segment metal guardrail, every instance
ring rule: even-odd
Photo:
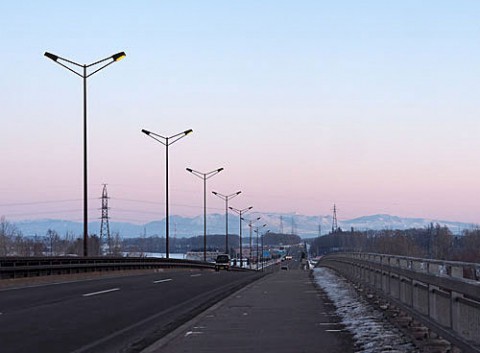
[[[358,253],[341,253],[323,256],[318,265],[332,268],[350,280],[368,286],[438,334],[446,339],[466,353],[480,353],[480,264],[442,261],[380,254]]]
[[[82,273],[86,272],[143,269],[168,268],[185,268],[214,269],[214,264],[198,261],[194,261],[178,259],[167,259],[136,257],[31,257],[0,257],[0,279],[7,279],[66,274]]]

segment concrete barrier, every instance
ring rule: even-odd
[[[356,253],[340,253],[323,256],[318,265],[332,268],[352,281],[370,288],[397,305],[428,327],[446,339],[466,353],[480,353],[480,264],[442,261],[380,254]]]

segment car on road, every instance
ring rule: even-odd
[[[230,258],[228,254],[221,254],[217,256],[215,263],[215,271],[219,271],[222,269],[224,269],[228,271],[230,270]]]

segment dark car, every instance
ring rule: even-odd
[[[228,271],[230,270],[230,259],[229,255],[225,254],[222,254],[217,256],[215,264],[215,270],[218,271],[222,269],[224,269]]]

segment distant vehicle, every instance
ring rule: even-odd
[[[294,257],[290,255],[286,255],[285,258],[285,260],[292,260],[293,258]]]
[[[220,269],[224,269],[228,271],[230,270],[230,259],[229,255],[225,254],[220,254],[222,255],[218,255],[215,262],[215,271],[219,271]]]
[[[235,259],[231,259],[231,266],[236,267],[248,267],[249,265],[249,260],[247,258],[243,258],[241,261],[239,258],[233,258]]]

